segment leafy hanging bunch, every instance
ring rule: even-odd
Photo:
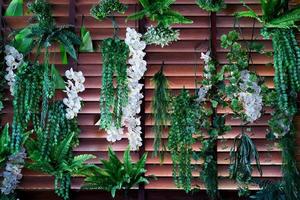
[[[175,183],[178,187],[183,188],[187,192],[191,191],[192,173],[192,168],[191,161],[193,153],[192,145],[196,142],[192,135],[199,132],[199,122],[198,124],[199,117],[202,114],[199,106],[196,102],[194,96],[191,96],[187,90],[183,89],[177,97],[173,101],[172,107],[171,124],[168,140],[168,149],[170,150],[171,156],[173,163],[173,175]]]
[[[166,150],[165,144],[163,144],[162,138],[164,131],[165,128],[167,128],[167,124],[169,120],[169,112],[168,114],[170,107],[170,96],[168,88],[168,82],[167,77],[163,74],[164,63],[162,63],[161,69],[155,74],[152,80],[154,84],[154,93],[152,106],[154,121],[154,128],[153,130],[155,134],[154,143],[153,145],[154,149],[153,155],[156,156],[160,156],[161,160],[163,159],[163,155],[165,148]]]
[[[179,39],[179,30],[175,30],[171,28],[171,25],[176,24],[182,24],[192,23],[192,21],[186,18],[179,13],[173,10],[169,7],[176,1],[174,0],[156,0],[152,1],[148,0],[140,0],[143,10],[137,12],[128,17],[128,19],[133,20],[138,20],[146,17],[153,21],[157,22],[157,26],[155,27],[152,26],[148,27],[147,31],[144,36],[144,40],[149,44],[159,45],[163,47]]]
[[[95,18],[99,20],[103,20],[107,17],[111,16],[115,13],[120,13],[124,14],[128,7],[118,1],[120,0],[101,0],[96,6],[95,4],[91,10],[91,15]]]
[[[128,190],[139,184],[148,184],[149,182],[147,178],[143,177],[143,174],[146,173],[145,166],[146,161],[147,157],[147,154],[144,154],[135,164],[132,160],[130,154],[130,148],[128,147],[124,153],[123,160],[124,161],[120,161],[115,152],[109,147],[108,154],[108,160],[100,160],[103,165],[103,168],[97,167],[95,170],[94,168],[85,179],[85,185],[82,187],[85,189],[102,189],[111,192],[112,197],[114,198],[118,190],[125,190],[125,196],[127,197]]]
[[[67,119],[67,116],[65,112],[66,108],[63,103],[58,101],[51,105],[50,104],[46,126],[44,129],[40,127],[34,132],[35,136],[27,140],[26,144],[26,148],[28,152],[28,156],[31,162],[29,162],[27,167],[32,170],[46,173],[55,177],[55,190],[56,194],[64,199],[69,199],[69,192],[71,184],[71,175],[84,175],[88,169],[94,167],[90,165],[84,165],[84,162],[94,157],[90,155],[85,155],[73,156],[72,150],[79,142],[77,136],[79,132],[76,119]]]
[[[196,0],[197,5],[201,8],[207,11],[212,12],[218,12],[225,8],[226,8],[226,3],[225,5],[224,0]]]
[[[261,1],[261,6],[263,15],[261,17],[245,4],[243,5],[248,8],[248,11],[238,12],[236,17],[252,17],[264,25],[261,34],[266,38],[271,37],[274,51],[274,63],[275,73],[274,82],[277,95],[272,96],[277,100],[271,104],[275,110],[272,114],[272,118],[269,122],[270,128],[271,130],[269,136],[272,138],[280,138],[280,145],[282,149],[282,154],[283,164],[282,166],[283,180],[282,184],[286,192],[286,199],[300,199],[300,191],[299,172],[296,166],[294,144],[295,131],[293,121],[295,115],[297,111],[297,106],[296,102],[299,89],[300,50],[293,29],[297,27],[296,22],[300,20],[300,7],[298,6],[289,10],[288,4],[289,0],[281,1]]]

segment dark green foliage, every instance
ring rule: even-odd
[[[159,26],[168,27],[173,24],[181,24],[192,23],[192,21],[191,20],[186,18],[179,13],[171,9],[171,5],[176,1],[174,0],[139,0],[143,8],[143,10],[137,12],[129,16],[128,19],[133,20],[137,20],[141,19],[145,17],[149,18],[151,21],[155,21],[157,22]]]
[[[192,167],[191,162],[193,151],[192,145],[195,143],[195,138],[194,140],[193,135],[199,131],[199,124],[200,108],[193,97],[189,93],[187,90],[183,89],[179,95],[174,99],[172,107],[171,122],[171,127],[169,132],[168,143],[168,147],[170,151],[173,164],[173,175],[175,183],[177,187],[182,188],[187,192],[191,191],[192,171]]]
[[[147,153],[143,155],[140,160],[135,163],[134,164],[132,160],[130,154],[130,150],[128,147],[124,153],[123,161],[119,160],[115,152],[109,147],[108,154],[108,160],[101,160],[102,168],[98,167],[95,169],[91,170],[91,174],[89,174],[85,180],[85,185],[82,187],[85,189],[102,189],[111,192],[112,197],[114,198],[117,190],[125,190],[125,193],[127,193],[129,189],[140,184],[147,184],[149,183],[148,179],[144,177],[144,173],[146,173],[145,166],[146,161],[147,157]]]
[[[154,130],[153,128],[155,135],[154,142],[153,147],[154,145],[154,151],[153,155],[156,156],[160,156],[161,160],[163,159],[163,153],[166,148],[165,147],[162,140],[162,136],[165,128],[167,128],[167,124],[169,120],[169,116],[170,100],[170,96],[168,88],[168,81],[166,76],[164,75],[163,70],[163,65],[161,69],[161,70],[155,74],[152,80],[155,86],[154,87],[154,92],[152,108],[153,112],[154,120]]]
[[[102,73],[102,88],[100,100],[101,114],[101,128],[106,129],[113,125],[117,127],[121,127],[122,108],[127,105],[128,97],[127,74],[127,67],[126,62],[129,54],[129,50],[127,46],[123,40],[117,39],[108,38],[102,42],[102,47],[101,45],[102,53],[103,64]],[[117,85],[115,89],[113,83],[114,75],[116,73],[116,79]]]
[[[218,12],[225,8],[226,8],[226,3],[225,5],[224,0],[215,0],[217,1],[211,0],[196,0],[197,5],[201,8],[207,11],[212,12]]]
[[[106,18],[106,17],[110,17],[114,15],[114,13],[120,13],[124,14],[127,9],[127,6],[119,2],[119,0],[101,0],[98,4],[93,6],[90,11],[91,15],[95,18],[99,20],[102,20]]]
[[[8,157],[11,153],[10,148],[10,141],[11,141],[9,133],[9,124],[6,124],[2,131],[0,138],[0,169],[1,167],[2,169],[5,164]]]
[[[37,65],[31,66],[26,63],[20,66],[16,74],[16,80],[14,88],[13,110],[14,113],[12,127],[12,138],[11,147],[13,151],[17,151],[20,147],[21,142],[25,132],[28,128],[29,122],[33,122],[34,126],[38,126],[40,121],[38,115],[40,112],[40,101],[43,95],[43,90],[42,86],[43,80],[43,67]]]
[[[248,195],[249,191],[248,190],[248,185],[251,181],[253,168],[251,164],[253,160],[256,162],[256,167],[262,176],[262,172],[260,164],[258,152],[255,145],[252,140],[247,134],[243,133],[242,134],[237,136],[234,141],[234,145],[230,153],[231,154],[230,165],[230,178],[235,179],[237,182],[239,186],[239,195],[244,196],[244,195]]]
[[[288,115],[293,116],[297,111],[296,98],[297,100],[297,94],[300,90],[300,49],[296,40],[294,34],[292,30],[275,30],[271,33],[274,51],[274,60],[275,76],[274,78],[275,88],[277,92],[279,105],[281,105],[277,107]]]
[[[18,199],[15,194],[5,195],[1,193],[0,194],[0,200],[18,200]]]
[[[26,30],[28,32],[25,34],[20,34],[25,38],[22,38],[26,41],[31,41],[31,45],[25,45],[29,48],[23,51],[26,53],[30,53],[36,46],[37,50],[37,57],[40,55],[42,47],[47,49],[55,43],[62,45],[68,54],[75,59],[77,59],[76,51],[75,49],[75,45],[80,45],[81,42],[79,37],[75,34],[71,26],[57,26],[51,14],[51,7],[46,0],[36,0],[28,5],[29,9],[33,14],[33,18],[36,22],[23,29],[22,31]],[[46,59],[50,59],[47,56]],[[15,36],[18,37],[18,34]]]
[[[3,102],[4,100],[4,89],[6,84],[5,75],[4,57],[3,46],[4,48],[3,40],[2,36],[0,34],[0,60],[1,58],[0,65],[0,113],[3,110],[4,106]],[[0,117],[0,124],[1,122],[1,115]],[[1,129],[1,124],[0,127]]]
[[[77,138],[79,131],[76,120],[67,120],[65,116],[64,106],[62,102],[55,102],[54,104],[50,105],[47,120],[47,125],[44,130],[40,127],[36,128],[34,137],[28,139],[25,145],[27,150],[30,161],[27,166],[31,170],[42,172],[51,175],[55,177],[55,190],[56,194],[64,199],[69,199],[69,192],[71,184],[71,175],[84,175],[95,166],[89,165],[84,165],[84,162],[94,157],[90,155],[83,155],[75,156],[71,153],[73,148],[78,145],[78,138]]]
[[[257,191],[255,195],[250,196],[250,199],[261,200],[286,200],[285,192],[280,182],[274,182],[266,180],[267,181],[253,181],[256,183],[260,185],[261,190]]]

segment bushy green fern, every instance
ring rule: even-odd
[[[212,12],[218,12],[225,8],[226,7],[226,3],[225,5],[224,0],[216,0],[218,1],[210,0],[196,0],[197,5],[201,8],[207,11]]]
[[[147,153],[143,155],[140,160],[135,163],[132,162],[130,154],[130,150],[128,147],[124,153],[123,161],[119,160],[115,152],[109,147],[108,154],[108,160],[101,160],[102,166],[95,169],[91,170],[91,174],[86,177],[85,182],[84,189],[102,189],[111,192],[112,197],[115,197],[117,190],[125,190],[125,193],[127,193],[129,189],[140,184],[148,184],[149,182],[147,178],[144,175],[146,171],[145,169],[145,165],[147,157]]]

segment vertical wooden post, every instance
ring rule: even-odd
[[[76,31],[76,0],[69,0],[69,14],[68,23],[72,26],[74,26],[74,31]],[[75,60],[70,56],[68,54],[68,62],[69,68],[72,68],[78,70],[77,68],[78,68],[76,60]]]
[[[145,86],[145,77],[143,77],[140,81],[140,83],[144,85],[143,90],[142,88],[142,93],[144,96],[143,100],[142,98],[141,111],[141,122],[142,134],[141,136],[143,143],[139,150],[139,156],[141,157],[145,152],[145,123],[146,119],[145,112],[145,95],[146,91]],[[144,19],[142,19],[138,21],[138,32],[144,34],[146,31],[146,20]],[[138,196],[138,200],[144,200],[146,199],[145,192],[145,186],[144,184],[140,184],[139,187]],[[139,4],[137,7],[137,11],[141,9],[141,5]],[[146,55],[145,60],[147,60],[147,56]]]
[[[217,53],[217,33],[216,20],[217,16],[216,18],[216,14],[215,12],[211,12],[210,22],[211,28],[211,34],[210,32],[211,40],[211,56],[215,59],[216,59]]]

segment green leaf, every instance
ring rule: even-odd
[[[262,21],[256,13],[256,12],[253,11],[253,10],[250,10],[246,11],[242,11],[235,13],[235,17],[240,18],[245,17],[257,19],[258,21],[262,23]]]
[[[80,31],[81,33],[81,39],[82,43],[81,43],[79,51],[82,52],[93,52],[93,45],[90,33],[86,28],[85,26],[82,26]]]
[[[60,73],[57,69],[54,64],[52,64],[51,69],[51,74],[55,87],[55,89],[59,89],[61,90],[65,89],[66,85],[64,80],[60,74]]]
[[[12,0],[9,5],[5,13],[5,16],[23,16],[23,0]]]
[[[285,28],[289,28],[294,27],[296,22],[300,20],[300,6],[297,7],[293,9],[288,12],[283,14],[283,15],[272,20],[267,24],[267,27],[272,27]]]
[[[218,104],[218,102],[214,100],[211,100],[212,106],[213,108],[217,108]]]
[[[61,43],[60,45],[60,52],[62,63],[63,64],[65,65],[68,64],[67,52],[66,51],[63,45]]]
[[[14,39],[13,44],[16,49],[18,49],[19,52],[27,54],[28,53],[32,50],[33,40],[29,35],[31,34],[31,29],[29,28],[25,28],[16,34]]]

